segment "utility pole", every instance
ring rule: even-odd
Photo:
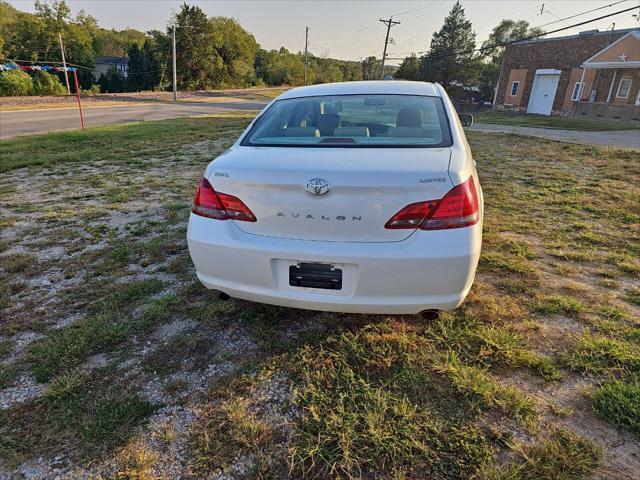
[[[68,94],[70,95],[71,94],[70,90],[70,86],[68,77],[68,73],[66,67],[65,53],[62,39],[60,31],[58,34],[61,52],[62,62],[63,63],[65,80]]]
[[[388,20],[380,19],[379,21],[387,26],[387,31],[385,41],[383,54],[382,58],[381,73],[380,79],[384,79],[384,70],[387,48],[387,46],[389,39],[390,28],[401,23],[401,22],[392,20],[392,16]]]
[[[174,23],[173,27],[172,38],[172,48],[173,80],[173,101],[176,102],[177,100],[177,73],[176,68],[177,70],[176,53],[176,26]]]
[[[309,28],[307,25],[306,29],[305,38],[305,47],[304,60],[305,64],[304,69],[304,85],[307,85],[307,81],[308,61],[308,38]]]

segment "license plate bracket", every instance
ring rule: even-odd
[[[330,264],[320,263],[301,262],[295,265],[290,265],[289,270],[289,285],[296,287],[314,288],[332,290],[342,290],[342,270]]]

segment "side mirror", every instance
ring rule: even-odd
[[[473,115],[471,114],[458,114],[459,118],[463,127],[469,127],[473,125]]]

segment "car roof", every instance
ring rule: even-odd
[[[362,81],[331,83],[300,87],[289,90],[280,95],[277,99],[287,99],[313,96],[336,95],[363,94],[392,94],[415,95],[434,96],[441,97],[435,83],[395,80],[389,80],[387,81]]]

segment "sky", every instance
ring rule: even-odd
[[[454,0],[343,0],[237,0],[233,1],[211,0],[188,0],[189,4],[196,4],[210,16],[227,16],[235,18],[242,26],[254,35],[263,48],[274,49],[284,46],[291,51],[303,51],[305,41],[305,27],[309,26],[309,49],[314,55],[353,60],[373,55],[381,58],[386,28],[378,19],[391,17],[401,23],[391,29],[391,44],[388,49],[391,65],[400,63],[393,58],[402,58],[413,52],[419,54],[428,49],[433,32],[439,30]],[[531,26],[542,26],[547,32],[638,5],[638,0],[538,0],[462,0],[462,4],[473,25],[478,45],[485,40],[491,31],[502,19],[527,20]],[[102,27],[120,29],[129,27],[144,31],[165,28],[173,12],[179,10],[182,0],[67,0],[74,15],[82,9],[96,18]],[[616,29],[640,26],[634,15],[640,14],[639,8],[629,12],[554,34],[553,36],[576,34],[581,31],[595,29],[610,29],[614,21]],[[23,11],[34,12],[34,0],[9,0],[10,4]],[[562,21],[561,19],[615,3],[614,5]]]

